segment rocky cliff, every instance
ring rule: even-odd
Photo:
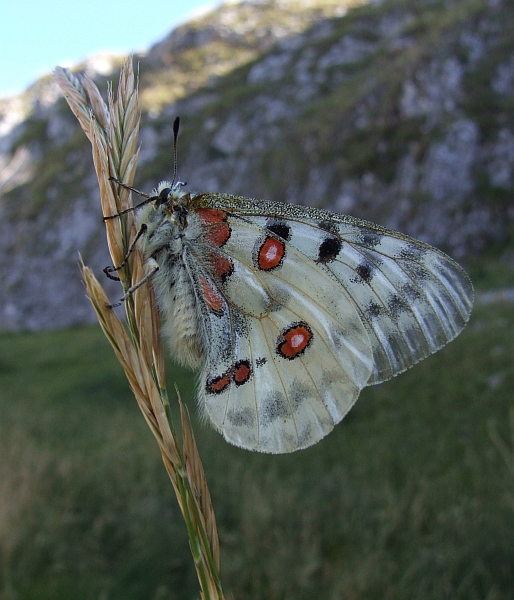
[[[143,114],[141,159],[136,186],[148,190],[172,173],[172,121],[179,114],[182,120],[179,154],[179,175],[194,191],[221,191],[259,198],[322,206],[375,221],[435,244],[466,264],[487,253],[509,270],[514,214],[514,7],[506,0],[461,0],[449,1],[391,0],[359,6],[320,0],[250,0],[225,6],[179,27],[138,60]],[[108,261],[89,145],[49,76],[35,83],[24,95],[0,101],[0,329],[39,329],[88,322],[94,317],[83,291],[77,266],[78,252],[99,274]],[[120,57],[97,57],[76,68],[88,72],[101,87],[117,72]]]

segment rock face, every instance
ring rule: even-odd
[[[212,13],[178,27],[139,59],[143,118],[137,187],[148,190],[172,173],[172,122],[177,113],[182,118],[178,174],[196,191],[219,191],[266,199],[322,206],[375,221],[435,244],[464,262],[489,248],[507,244],[514,219],[514,41],[510,28],[514,20],[514,8],[506,0],[427,3],[419,0],[391,1],[343,9],[340,2],[255,0],[222,6]],[[49,77],[36,82],[24,95],[0,102],[0,328],[33,330],[90,322],[94,318],[80,281],[77,252],[98,273],[109,263],[89,145]],[[81,66],[102,87],[121,60],[104,56]],[[116,285],[107,288],[114,299],[121,293]]]

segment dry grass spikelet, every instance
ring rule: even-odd
[[[171,419],[166,384],[165,360],[160,331],[160,319],[151,285],[143,285],[132,294],[126,295],[125,307],[127,316],[126,324],[122,323],[110,306],[104,289],[89,268],[83,265],[83,275],[87,291],[101,326],[123,368],[141,410],[158,443],[164,464],[174,488],[187,528],[203,599],[223,599],[220,577],[220,551],[214,512],[203,468],[187,413],[178,395],[181,413],[181,439],[177,434]],[[114,215],[132,206],[130,192],[109,180],[112,176],[129,185],[133,183],[139,152],[137,144],[140,121],[137,84],[130,59],[122,68],[116,96],[109,86],[107,104],[92,80],[84,76],[79,79],[68,70],[57,68],[53,74],[70,107],[92,145],[94,164],[99,184],[102,209],[104,216]],[[131,212],[105,222],[108,243],[114,266],[122,263],[136,234]],[[118,273],[125,294],[132,284],[144,277],[144,269],[138,252],[131,252],[125,266]]]

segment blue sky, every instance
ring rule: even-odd
[[[2,25],[0,32],[0,97],[19,93],[40,76],[51,71],[57,65],[66,66],[76,63],[89,56],[104,51],[112,51],[122,54],[146,48],[163,37],[177,24],[184,21],[202,8],[211,8],[220,3],[215,0],[87,0],[79,1],[69,0],[3,0],[1,12]]]

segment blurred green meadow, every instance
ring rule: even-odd
[[[512,599],[514,595],[514,428],[508,417],[514,417],[514,306],[500,303],[477,307],[465,332],[446,348],[389,383],[366,389],[346,419],[323,441],[310,449],[283,456],[258,455],[231,446],[195,416],[194,375],[170,365],[170,382],[176,381],[188,404],[217,515],[222,553],[222,577],[227,600],[421,599]],[[156,446],[108,344],[96,326],[43,334],[0,334],[0,600],[121,599],[198,599],[198,585],[183,523]]]

